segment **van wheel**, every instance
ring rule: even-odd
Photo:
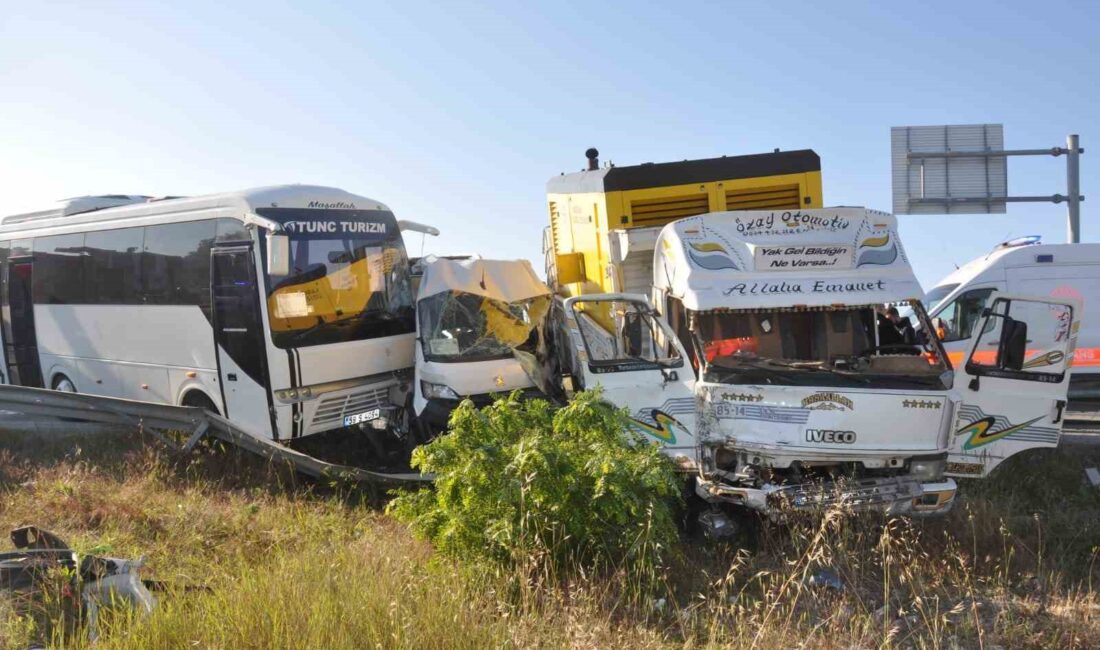
[[[55,378],[52,385],[52,389],[56,391],[71,393],[76,393],[78,392],[73,381],[63,374],[56,377]]]
[[[185,395],[181,406],[192,407],[199,407],[216,415],[220,415],[219,410],[210,398],[201,392],[197,391],[191,391]]]

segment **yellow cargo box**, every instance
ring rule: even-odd
[[[732,210],[822,208],[822,188],[819,157],[812,149],[629,166],[598,167],[598,151],[588,150],[589,170],[553,177],[546,186],[550,224],[545,243],[548,281],[555,290],[567,296],[636,289],[638,282],[631,282],[614,251],[621,234],[632,229],[649,228],[656,230],[674,220],[695,215]]]

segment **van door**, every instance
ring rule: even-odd
[[[948,475],[962,477],[985,476],[1005,459],[1027,449],[1057,446],[1060,438],[1074,350],[1080,324],[1078,305],[1067,301],[998,295],[982,313],[979,326],[975,328],[975,340],[965,363],[956,368],[955,386],[962,394],[949,446]]]
[[[214,248],[211,253],[211,287],[214,335],[216,346],[219,381],[222,391],[224,415],[243,428],[258,435],[274,436],[274,409],[268,374],[266,348],[255,268],[255,260],[250,246]]]
[[[562,351],[570,357],[562,366],[571,369],[575,389],[601,389],[605,398],[614,405],[628,410],[637,431],[662,444],[666,453],[686,467],[695,461],[695,419],[694,376],[685,351],[670,327],[655,314],[644,297],[628,294],[599,294],[566,299],[564,306],[564,328],[568,336],[568,349]]]
[[[7,373],[10,383],[30,387],[44,387],[36,338],[33,297],[33,256],[29,255],[10,258],[7,262],[3,282],[2,321]],[[16,250],[19,245],[13,245],[11,250]],[[30,249],[28,241],[26,251]]]

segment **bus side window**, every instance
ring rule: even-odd
[[[230,218],[220,218],[216,220],[216,234],[215,238],[217,242],[224,242],[251,241],[251,236],[247,229],[242,221]]]
[[[80,304],[86,302],[85,287],[82,281],[72,281],[85,277],[85,255],[83,254],[85,235],[80,233],[34,238],[34,258],[33,291],[35,304]]]
[[[140,254],[143,243],[143,227],[95,231],[91,231],[86,234],[84,246],[86,256],[85,265],[85,297],[89,304],[141,304]]]
[[[146,226],[142,260],[143,290],[145,302],[149,304],[188,305],[198,305],[205,311],[209,311],[209,255],[215,236],[215,223],[211,220]]]
[[[990,295],[994,292],[994,288],[982,288],[965,292],[939,312],[938,316],[946,326],[945,342],[968,340],[973,334],[973,329],[981,319],[981,313]]]

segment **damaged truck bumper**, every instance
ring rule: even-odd
[[[954,504],[957,487],[954,480],[946,479],[934,482],[922,482],[918,479],[903,477],[855,479],[843,482],[809,483],[790,485],[764,484],[758,487],[741,486],[709,478],[698,478],[695,489],[698,496],[709,503],[726,503],[751,509],[770,517],[775,517],[791,511],[819,511],[837,507],[860,511],[875,510],[894,515],[926,516],[945,514]]]

